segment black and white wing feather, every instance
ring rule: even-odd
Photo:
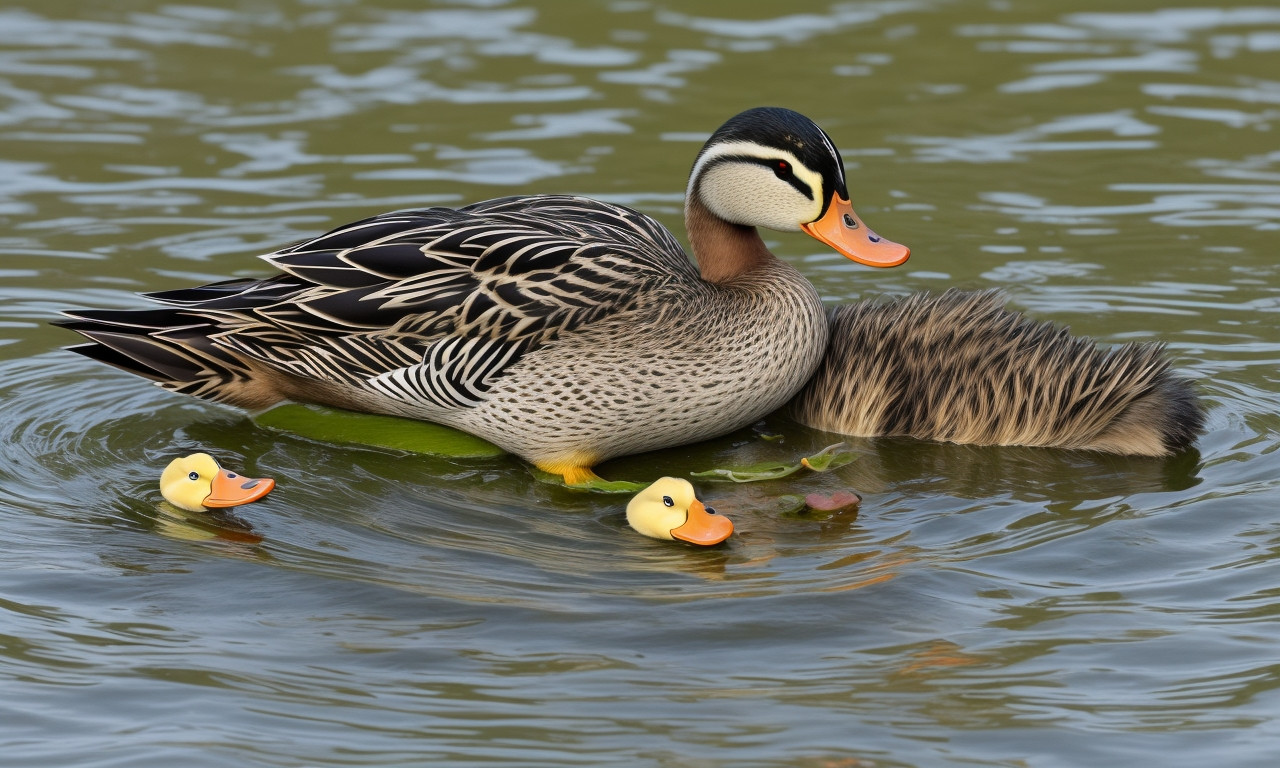
[[[372,388],[393,398],[451,408],[477,405],[506,369],[535,348],[582,325],[631,308],[649,292],[668,286],[697,285],[697,271],[673,236],[652,218],[622,207],[570,195],[495,199],[455,210],[440,208],[394,212],[358,222],[264,257],[284,273],[262,281],[233,281],[150,295],[156,300],[217,321],[219,330],[210,337],[219,346],[300,377]]]

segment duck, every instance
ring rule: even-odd
[[[144,310],[78,310],[59,323],[90,340],[67,349],[146,378],[171,391],[254,411],[293,401],[437,422],[477,435],[576,486],[598,480],[592,467],[609,458],[704,440],[742,428],[785,405],[811,377],[827,348],[828,321],[816,290],[796,269],[770,253],[756,227],[806,234],[856,262],[876,267],[900,265],[910,254],[908,247],[878,236],[853,210],[842,157],[829,136],[809,118],[782,107],[744,110],[714,131],[696,155],[686,186],[685,221],[693,261],[672,234],[654,219],[629,208],[581,196],[555,194],[505,197],[462,206],[404,210],[373,216],[262,256],[279,273],[262,279],[235,279],[144,295],[163,306]]]
[[[699,500],[692,484],[687,479],[668,477],[660,478],[638,493],[627,503],[626,516],[628,524],[639,533],[652,538],[666,540],[678,540],[704,546],[719,544],[730,537],[734,529],[733,523]]]
[[[952,289],[938,294],[923,292],[886,300],[876,299],[835,306],[829,310],[830,340],[819,368],[785,409],[796,421],[811,428],[856,437],[906,437],[931,441],[981,445],[1012,445],[1081,450],[1132,456],[1167,457],[1186,451],[1204,429],[1205,413],[1191,379],[1175,372],[1162,344],[1147,341],[1108,348],[1053,323],[1035,320],[1009,309],[1001,291]]]
[[[190,512],[206,512],[212,509],[228,508],[254,502],[266,496],[274,488],[275,482],[272,478],[250,478],[222,468],[212,456],[206,453],[195,453],[190,455],[173,459],[161,473],[160,488],[163,498],[175,507]]]

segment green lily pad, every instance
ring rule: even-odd
[[[259,426],[293,433],[303,437],[324,442],[378,447],[452,458],[494,457],[505,454],[503,450],[485,440],[452,428],[428,422],[381,415],[368,414],[301,404],[284,404],[258,415],[254,419]]]
[[[617,480],[611,481],[598,478],[584,483],[570,485],[566,483],[561,475],[546,472],[531,466],[530,471],[538,481],[570,489],[595,491],[605,493],[624,493],[633,494],[641,491],[648,487],[651,483]]]
[[[739,483],[778,479],[789,476],[805,468],[818,472],[825,471],[850,463],[856,458],[845,443],[837,443],[809,456],[804,457],[793,463],[778,461],[764,462],[742,467],[713,469],[700,472],[691,472],[690,476],[715,480],[724,480]]]

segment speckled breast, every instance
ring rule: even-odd
[[[827,339],[827,323],[816,289],[791,266],[778,262],[727,284],[656,297],[640,307],[572,332],[534,351],[507,372],[481,405],[452,415],[453,424],[483,437],[534,462],[569,460],[589,464],[612,457],[707,439],[743,427],[782,406],[808,379],[820,361]]]

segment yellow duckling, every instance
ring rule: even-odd
[[[185,457],[174,459],[163,471],[160,482],[160,489],[164,499],[174,506],[187,511],[202,512],[214,508],[227,508],[249,503],[265,497],[274,487],[275,481],[270,478],[249,478],[222,468],[213,457],[205,453],[196,453]]]
[[[707,507],[696,498],[693,486],[686,480],[664,476],[632,498],[627,507],[627,520],[630,526],[638,532],[649,537],[668,540],[676,539],[700,545],[713,545],[722,542],[732,534],[734,526],[730,520],[716,514],[714,509]]]

